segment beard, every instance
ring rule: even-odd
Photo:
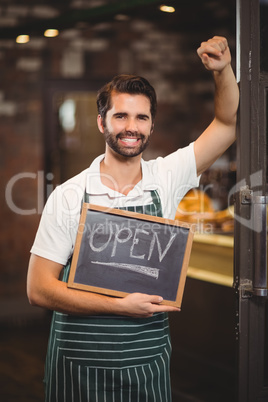
[[[112,134],[105,126],[104,131],[104,137],[107,144],[113,151],[122,156],[127,157],[134,157],[140,155],[147,147],[149,143],[150,135],[146,136],[140,133],[134,134],[127,133],[125,132],[121,132],[116,135]],[[139,139],[139,144],[135,147],[129,146],[129,147],[125,145],[125,146],[119,143],[119,139],[125,137],[126,135],[129,137],[133,136],[134,137],[138,139]]]

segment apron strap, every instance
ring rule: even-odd
[[[154,209],[150,208],[150,203],[148,206],[149,207],[148,209],[146,205],[138,207],[140,208],[142,207],[143,211],[136,211],[138,212],[151,215],[156,216],[162,217],[162,207],[160,198],[158,193],[157,190],[151,190],[152,204],[154,205]],[[89,194],[88,194],[85,189],[83,198],[81,204],[81,212],[82,210],[82,206],[84,202],[89,204]],[[128,210],[128,207],[121,207],[117,209],[125,210]],[[129,210],[134,211],[135,211],[135,207],[129,207]]]

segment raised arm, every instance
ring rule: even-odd
[[[212,71],[215,83],[215,117],[213,121],[195,142],[194,148],[198,175],[200,174],[213,164],[235,140],[236,132],[236,118],[239,101],[239,92],[235,77],[231,65],[231,56],[226,38],[216,36],[206,42],[202,43],[197,52],[207,70]]]
[[[116,298],[68,288],[66,283],[59,280],[60,273],[62,269],[62,265],[47,259],[32,254],[30,259],[27,282],[27,292],[29,300],[31,304],[53,310],[75,315],[115,314],[136,317],[150,317],[154,312],[165,311],[179,311],[179,309],[170,306],[160,305],[162,297],[136,293],[131,294],[123,298]]]

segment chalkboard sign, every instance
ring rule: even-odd
[[[185,223],[133,212],[111,209],[84,203],[82,210],[68,283],[68,287],[119,297],[123,297],[130,293],[137,292],[163,296],[163,304],[180,307],[182,300],[193,237],[193,226]]]

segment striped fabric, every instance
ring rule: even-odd
[[[120,316],[96,316],[80,317],[54,312],[53,316],[45,370],[46,402],[171,402],[169,370],[171,347],[169,333],[168,317],[166,313],[159,313],[149,318],[137,319]],[[141,213],[161,216],[161,204],[157,192],[152,192],[153,203],[144,207],[126,208]],[[65,268],[63,280],[67,281],[69,273],[70,263]]]

